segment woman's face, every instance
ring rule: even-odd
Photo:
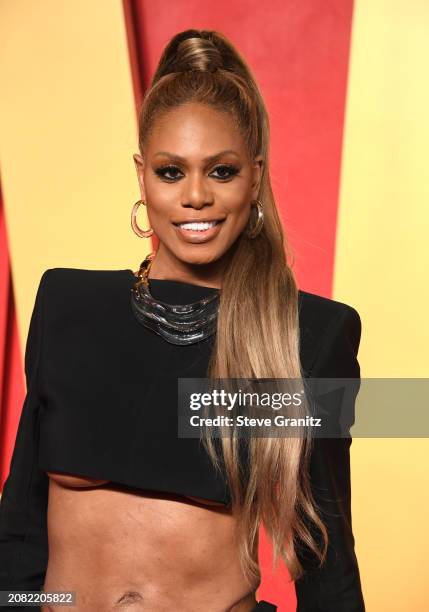
[[[142,198],[146,203],[149,222],[160,242],[158,251],[173,264],[175,259],[187,264],[209,264],[224,256],[245,227],[251,210],[251,201],[257,198],[262,169],[262,156],[250,160],[243,139],[229,115],[202,104],[192,103],[169,111],[157,119],[149,136],[143,156],[134,155]],[[216,225],[181,226],[186,223],[216,222]]]

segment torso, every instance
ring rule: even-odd
[[[45,286],[43,354],[47,356],[37,369],[43,374],[38,386],[47,392],[39,420],[39,467],[45,471],[68,465],[68,475],[49,471],[48,524],[49,555],[44,591],[76,591],[76,612],[127,610],[149,612],[250,612],[256,605],[255,592],[260,583],[249,585],[242,574],[238,556],[237,519],[228,507],[201,499],[152,491],[158,483],[163,490],[188,491],[204,494],[210,491],[215,499],[225,499],[224,487],[191,440],[180,440],[171,424],[176,422],[177,378],[204,378],[211,353],[211,343],[206,341],[185,347],[171,345],[136,321],[128,299],[135,280],[132,270],[98,271],[57,268],[51,270]],[[300,291],[299,303],[301,363],[309,373],[323,335],[340,313],[340,304],[320,296]],[[172,304],[189,304],[207,296],[211,289],[173,281],[152,279],[151,292],[155,299]],[[75,475],[85,466],[109,477],[111,481],[93,479]],[[58,606],[43,606],[42,611],[63,610]],[[118,482],[133,484],[127,488]],[[164,442],[156,445],[157,436]]]
[[[107,481],[49,472],[48,522],[49,559],[43,591],[76,591],[76,609],[80,612],[97,610],[104,611],[124,610],[150,612],[173,610],[191,612],[250,612],[256,604],[255,592],[259,583],[249,586],[240,569],[236,536],[236,519],[229,508],[220,503],[196,497],[187,497],[174,494],[132,489]],[[42,607],[43,612],[60,609],[52,605]]]
[[[203,494],[210,490],[217,499],[225,498],[224,488],[191,440],[179,440],[174,427],[169,426],[176,420],[177,381],[179,377],[204,377],[210,354],[210,342],[205,341],[194,346],[174,347],[136,321],[130,307],[129,295],[136,278],[131,270],[101,271],[56,268],[50,270],[45,293],[43,353],[48,356],[39,367],[42,376],[39,387],[48,391],[39,420],[39,467],[48,471],[60,465],[69,467],[68,475],[49,471],[48,524],[49,558],[44,587],[45,591],[76,591],[76,612],[127,610],[147,612],[250,612],[256,605],[255,592],[260,583],[248,585],[240,568],[236,537],[237,519],[228,507],[202,499],[152,491],[151,486],[160,483],[167,490],[188,490]],[[314,360],[314,347],[320,346],[321,334],[338,315],[339,306],[324,297],[300,292],[301,360],[307,372]],[[211,289],[173,281],[152,279],[151,292],[155,299],[172,304],[188,304],[205,297]],[[114,482],[74,476],[82,466],[91,466],[95,473],[108,475]],[[43,606],[42,611],[63,610],[58,606]],[[163,443],[156,445],[154,435],[161,436]],[[122,486],[119,482],[134,483],[134,488]],[[154,397],[159,410],[151,411]]]

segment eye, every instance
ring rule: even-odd
[[[238,174],[239,170],[240,169],[235,166],[231,165],[219,165],[213,170],[217,172],[221,171],[221,175],[215,178],[219,178],[222,180],[230,179],[231,178],[237,174]],[[226,170],[226,174],[224,173]]]
[[[181,173],[180,169],[176,166],[171,164],[158,168],[154,171],[157,176],[168,182],[176,182],[179,177],[177,174],[177,172]],[[234,176],[239,173],[239,168],[233,165],[223,164],[216,167],[211,174],[215,171],[218,175],[214,177],[224,182],[230,179]]]
[[[178,167],[173,165],[168,165],[156,169],[155,172],[156,175],[171,182],[175,180],[178,177],[175,177],[167,176],[167,173],[174,173],[177,171],[181,172],[180,171]]]

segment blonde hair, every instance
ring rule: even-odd
[[[223,278],[215,342],[207,374],[208,378],[303,378],[300,362],[298,304],[298,291],[295,279],[287,260],[291,253],[275,203],[270,180],[268,162],[269,138],[269,120],[263,99],[249,67],[231,42],[219,32],[203,30],[186,30],[175,35],[165,47],[149,88],[143,100],[139,120],[139,146],[142,154],[155,119],[161,113],[190,102],[199,102],[220,111],[229,113],[243,136],[251,158],[261,154],[264,161],[258,198],[263,205],[264,223],[261,232],[251,240],[242,233],[233,245],[233,255]],[[317,513],[309,482],[309,462],[311,443],[310,437],[250,438],[248,444],[248,482],[243,483],[239,463],[238,440],[233,436],[221,438],[221,451],[231,494],[233,511],[237,513],[241,563],[245,576],[252,582],[260,577],[257,559],[258,530],[261,521],[273,544],[274,564],[280,556],[284,561],[293,580],[302,576],[304,569],[297,556],[296,543],[300,540],[313,551],[321,564],[325,560],[328,541],[327,530]],[[205,436],[204,445],[214,465],[219,469],[219,460],[210,438]],[[320,530],[323,542],[320,551],[307,524],[307,519]]]

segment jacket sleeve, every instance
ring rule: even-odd
[[[297,552],[306,574],[295,582],[297,601],[297,612],[365,612],[365,607],[362,593],[359,568],[354,548],[354,538],[352,530],[351,505],[350,458],[351,436],[332,438],[314,438],[310,461],[310,480],[312,492],[319,509],[319,514],[327,529],[329,540],[327,558],[319,570],[309,555],[301,549]],[[357,357],[361,334],[361,322],[358,312],[348,304],[334,320],[328,329],[311,369],[310,376],[314,378],[351,378],[360,379],[360,368]],[[353,397],[353,415],[357,390]],[[317,541],[317,532],[314,533]]]
[[[39,372],[41,356],[45,283],[50,270],[46,270],[41,277],[30,322],[25,351],[25,373],[27,390],[20,417],[8,476],[4,484],[0,505],[0,590],[42,590],[48,559],[47,523],[48,475],[38,468],[38,423],[40,403],[39,384]],[[0,609],[15,610],[24,608],[15,606]],[[25,609],[36,610],[35,605]]]

